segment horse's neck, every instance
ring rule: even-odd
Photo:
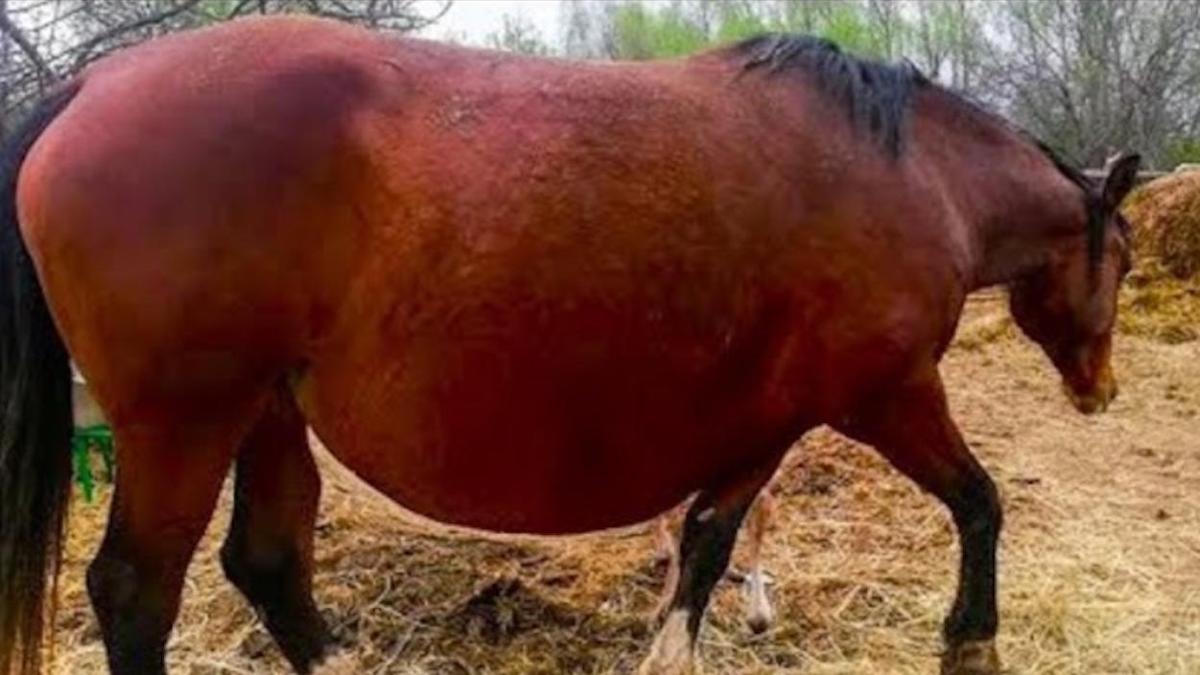
[[[924,133],[935,135],[936,141],[929,156],[939,167],[938,175],[947,183],[946,190],[966,228],[971,254],[970,269],[966,270],[972,290],[1013,281],[1045,263],[1054,244],[1060,241],[1064,226],[1074,221],[1083,204],[1079,189],[1066,178],[1043,152],[1029,141],[983,112],[973,110],[959,102],[935,99],[919,107]]]
[[[987,203],[990,212],[985,211],[973,224],[975,232],[973,289],[1002,284],[1007,284],[1022,277],[1041,266],[1048,260],[1052,240],[1046,216],[1035,204],[1010,203],[1002,194]]]

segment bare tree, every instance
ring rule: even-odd
[[[887,58],[894,58],[903,52],[907,37],[906,33],[907,23],[901,13],[901,4],[892,0],[868,0],[865,11],[867,23],[871,26],[875,41],[879,46],[880,56]]]
[[[382,30],[405,32],[421,29],[440,19],[450,7],[452,0],[423,4],[415,0],[2,0],[0,4],[0,89],[5,114],[20,108],[39,96],[49,84],[73,74],[93,60],[113,50],[167,33],[255,14],[304,13],[346,21]]]
[[[997,92],[1017,119],[1076,159],[1098,167],[1114,148],[1137,147],[1157,164],[1171,162],[1174,144],[1197,135],[1200,115],[1200,4],[1185,0],[1008,0],[994,16],[992,26],[999,38],[993,42],[989,76],[1001,89]]]
[[[550,53],[551,49],[538,29],[529,19],[521,15],[504,14],[502,18],[502,25],[500,29],[488,35],[486,41],[489,46],[496,49],[518,53],[538,55],[546,55]]]
[[[968,0],[945,0],[941,2],[921,2],[914,6],[915,18],[912,24],[908,55],[927,75],[956,89],[979,97],[983,92],[976,91],[981,62],[987,41],[984,36],[983,23],[979,6],[971,4]]]

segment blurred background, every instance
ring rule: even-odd
[[[7,120],[54,80],[64,78],[110,50],[164,33],[256,14],[299,12],[341,19],[378,29],[525,53],[589,59],[643,59],[679,56],[765,31],[794,31],[826,36],[854,53],[888,59],[908,58],[931,77],[990,104],[1083,165],[1097,168],[1114,148],[1140,148],[1152,167],[1169,168],[1200,159],[1200,3],[1187,0],[945,0],[938,2],[879,0],[318,0],[0,0],[0,106]]]

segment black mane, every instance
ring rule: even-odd
[[[966,107],[1011,130],[1037,147],[1055,166],[1061,174],[1081,189],[1088,218],[1088,250],[1093,264],[1098,261],[1102,248],[1105,223],[1099,205],[1096,183],[1046,143],[969,96],[940,86],[929,80],[917,67],[907,60],[896,64],[861,58],[847,53],[831,40],[806,35],[771,33],[750,38],[731,46],[731,52],[744,58],[742,72],[765,68],[768,73],[777,73],[801,67],[814,77],[819,88],[844,106],[856,127],[870,134],[894,157],[899,157],[903,149],[907,116],[913,96],[919,90],[935,87]]]
[[[856,57],[845,52],[835,43],[826,39],[796,34],[767,34],[745,40],[732,47],[733,52],[747,58],[742,67],[745,72],[765,67],[769,73],[783,72],[793,68],[803,68],[813,75],[823,92],[838,100],[846,107],[856,126],[870,133],[895,157],[901,153],[907,115],[914,92],[930,85],[930,81],[911,63],[892,64]]]
[[[1038,147],[1055,165],[1057,169],[1083,191],[1084,208],[1087,214],[1087,241],[1089,266],[1093,273],[1103,254],[1104,236],[1107,223],[1098,192],[1099,186],[1074,165],[1069,162],[1045,142],[1018,128],[1017,130]],[[1118,225],[1125,222],[1118,217]]]

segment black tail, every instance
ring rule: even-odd
[[[16,203],[17,180],[23,160],[36,139],[72,98],[77,88],[68,86],[47,97],[0,147],[0,674],[38,672],[45,606],[52,603],[53,589],[60,559],[71,480],[72,401],[69,356],[49,312],[41,286],[19,230]]]

